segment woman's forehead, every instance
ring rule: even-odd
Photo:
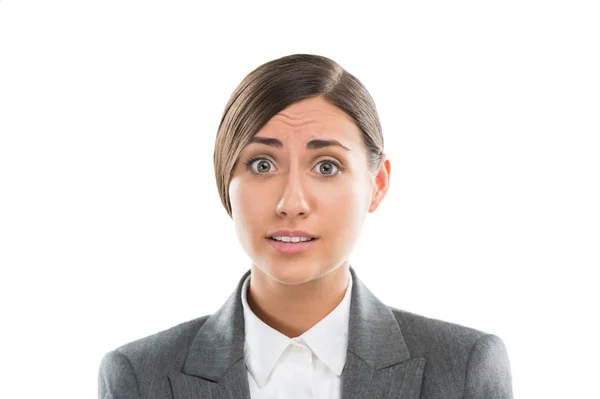
[[[326,101],[319,98],[312,98],[293,104],[274,116],[256,133],[255,137],[272,138],[277,138],[281,141],[286,141],[290,139],[296,139],[304,141],[315,140],[336,140],[343,143],[347,142],[346,147],[360,139],[359,135],[360,131],[352,119],[342,110]]]
[[[316,97],[299,101],[290,105],[271,118],[266,125],[272,125],[277,124],[286,125],[290,127],[306,126],[324,124],[344,124],[353,120],[341,109],[320,97]]]

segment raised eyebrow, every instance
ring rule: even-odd
[[[330,146],[338,146],[348,151],[352,151],[350,149],[338,141],[336,140],[321,140],[315,139],[308,142],[306,148],[311,150],[318,149]],[[255,143],[262,144],[270,146],[277,148],[282,148],[283,146],[282,142],[275,138],[259,137],[253,136],[248,144]]]

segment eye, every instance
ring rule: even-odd
[[[258,174],[265,174],[272,170],[273,165],[269,159],[259,157],[257,158],[253,158],[245,162],[245,164],[253,173]],[[326,177],[332,177],[337,175],[336,170],[339,172],[342,168],[338,163],[332,160],[323,160],[317,164],[317,166],[321,165],[319,168],[319,174]]]
[[[322,174],[329,177],[331,176],[335,176],[337,173],[332,174],[332,164],[338,171],[342,169],[341,168],[340,166],[337,162],[330,160],[325,160],[318,163],[317,166],[321,164],[323,165],[319,168],[320,172],[324,172]]]
[[[263,174],[266,172],[270,171],[271,167],[267,165],[272,165],[270,161],[268,159],[264,158],[254,158],[245,162],[245,163],[252,171],[253,172],[259,174]],[[253,168],[252,165],[256,163],[258,168],[258,169]]]

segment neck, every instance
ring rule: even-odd
[[[349,280],[349,264],[346,262],[334,270],[319,278],[297,285],[287,285],[274,280],[254,265],[252,265],[250,282],[247,297],[248,305],[258,318],[271,327],[290,338],[298,337],[315,325],[337,307],[344,297]]]

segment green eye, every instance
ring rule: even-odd
[[[270,161],[264,158],[256,158],[249,160],[246,164],[254,171],[258,171],[259,174],[262,174],[269,171],[272,168],[267,165],[272,165]],[[256,161],[260,161],[257,164],[257,169],[251,167],[251,165],[255,163]],[[268,169],[264,168],[267,167]]]
[[[268,173],[273,167],[271,161],[265,158],[260,157],[256,157],[249,160],[245,162],[245,165],[254,173],[259,175]],[[316,165],[322,165],[319,169],[319,174],[326,177],[332,177],[336,175],[335,170],[339,171],[343,170],[341,166],[336,162],[332,160],[323,160]],[[252,166],[255,165],[256,167]]]
[[[335,174],[331,174],[332,167],[331,166],[327,167],[323,167],[323,165],[332,165],[339,171],[340,167],[336,162],[329,160],[325,160],[320,162],[316,165],[322,164],[322,165],[319,169],[322,174],[326,176],[332,176]]]

